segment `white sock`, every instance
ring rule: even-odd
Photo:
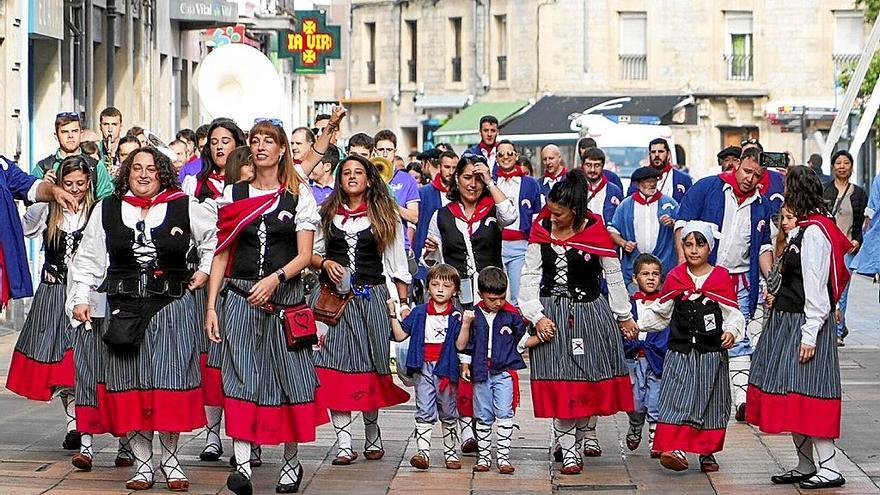
[[[87,456],[91,458],[93,457],[92,447],[93,443],[93,434],[83,433],[81,436],[81,442],[80,453]]]
[[[294,442],[289,442],[284,444],[284,462],[282,465],[278,484],[283,485],[287,485],[296,483],[301,475],[301,468],[300,463],[298,460],[298,443]]]
[[[331,410],[331,419],[337,436],[338,450],[337,456],[342,456],[353,457],[351,426],[352,421],[351,412],[347,411],[337,411]]]
[[[250,480],[252,475],[250,456],[251,458],[252,447],[251,443],[245,440],[233,439],[233,449],[236,462],[236,470]]]
[[[70,388],[64,388],[59,394],[64,410],[66,418],[66,431],[71,432],[76,430],[75,400],[75,396]]]
[[[510,465],[510,449],[513,430],[513,418],[508,418],[506,419],[498,419],[496,422],[497,448],[496,452],[497,466]]]
[[[383,446],[381,438],[381,431],[378,424],[378,410],[371,411],[364,411],[362,414],[364,424],[365,438],[365,443],[364,450],[368,452],[371,451],[378,451],[383,449]]]
[[[745,403],[746,399],[750,367],[750,356],[741,356],[729,358],[729,373],[733,403],[736,408]]]
[[[476,463],[481,465],[490,466],[491,464],[492,429],[492,425],[486,425],[478,421],[475,426],[475,430],[478,447],[478,459]]]
[[[433,424],[431,423],[415,422],[415,436],[417,448],[418,449],[417,454],[422,456],[429,461],[430,457],[431,437],[433,428]],[[444,447],[445,445],[445,435],[444,437]]]
[[[474,423],[473,418],[469,417],[461,417],[458,419],[459,427],[459,437],[462,444],[470,440],[475,439],[474,427]]]
[[[654,422],[648,422],[649,442],[649,446],[650,450],[654,450],[653,448],[656,431],[657,424]]]
[[[816,474],[809,480],[818,481],[829,481],[839,479],[842,475],[836,463],[836,451],[833,440],[824,438],[818,438],[812,437],[813,443],[819,462],[819,468]]]
[[[587,418],[586,428],[584,432],[583,449],[589,448],[597,450],[601,453],[601,448],[597,436],[597,428],[598,416],[592,416]]]
[[[187,478],[177,458],[177,453],[179,437],[179,433],[175,432],[160,432],[159,436],[162,453],[161,464],[162,469],[167,479],[172,481],[177,480],[186,480]]]
[[[207,406],[206,405],[205,410],[207,418],[206,433],[206,446],[204,451],[218,453],[222,451],[222,446],[220,434],[220,430],[223,413],[223,407]]]
[[[460,460],[457,452],[458,436],[456,428],[456,419],[449,419],[445,420],[441,420],[443,439],[445,463],[454,462]]]
[[[153,445],[152,445],[154,433],[153,431],[138,430],[131,433],[130,444],[131,450],[135,461],[136,473],[129,481],[144,481],[149,483],[153,481],[153,468],[152,464],[153,454]]]
[[[813,456],[813,441],[811,437],[806,436],[794,433],[792,435],[792,439],[797,451],[798,457],[798,464],[794,470],[801,474],[807,474],[816,472],[816,468]]]
[[[577,420],[554,418],[553,422],[554,434],[558,442],[563,454],[563,466],[568,467],[578,465],[580,456],[579,455],[577,441]]]
[[[135,433],[131,432],[121,437],[118,437],[118,444],[117,457],[128,459],[132,459],[134,458],[131,446],[131,441],[134,434]]]

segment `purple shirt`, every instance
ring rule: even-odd
[[[397,170],[389,183],[389,187],[399,205],[405,208],[408,205],[414,202],[418,203],[420,200],[418,184],[414,178],[406,172],[402,170]],[[410,249],[410,241],[409,237],[406,233],[408,223],[404,221],[404,227],[405,249]]]
[[[329,185],[325,186],[309,179],[309,184],[314,197],[316,202],[318,206],[322,205],[326,198],[333,192],[334,188],[333,183]]]
[[[181,183],[186,176],[191,175],[197,175],[201,171],[202,167],[202,162],[200,157],[197,157],[192,160],[186,163],[181,169],[179,173],[179,179]]]

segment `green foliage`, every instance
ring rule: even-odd
[[[858,93],[859,96],[867,97],[869,95],[880,76],[880,53],[875,53]],[[839,77],[838,82],[844,90],[847,88],[854,74],[857,63],[857,60],[843,69]],[[877,0],[879,4],[880,0]]]
[[[855,0],[854,4],[855,8],[860,8],[865,10],[865,15],[866,21],[873,23],[877,17],[880,12],[880,0]]]

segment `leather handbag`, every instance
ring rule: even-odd
[[[341,318],[347,303],[353,298],[353,294],[350,292],[344,295],[338,293],[332,288],[326,284],[321,283],[319,294],[314,304],[313,310],[315,319],[330,326],[335,326]]]
[[[259,307],[264,311],[280,319],[283,327],[287,350],[293,351],[318,344],[317,330],[314,312],[303,302],[292,305],[282,305],[270,300]],[[249,292],[242,289],[232,284],[227,284],[225,289],[236,293],[245,298],[249,297]]]

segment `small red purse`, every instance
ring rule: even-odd
[[[304,302],[296,305],[284,308],[277,314],[282,319],[287,347],[289,351],[293,351],[318,344],[317,329],[313,311]]]

